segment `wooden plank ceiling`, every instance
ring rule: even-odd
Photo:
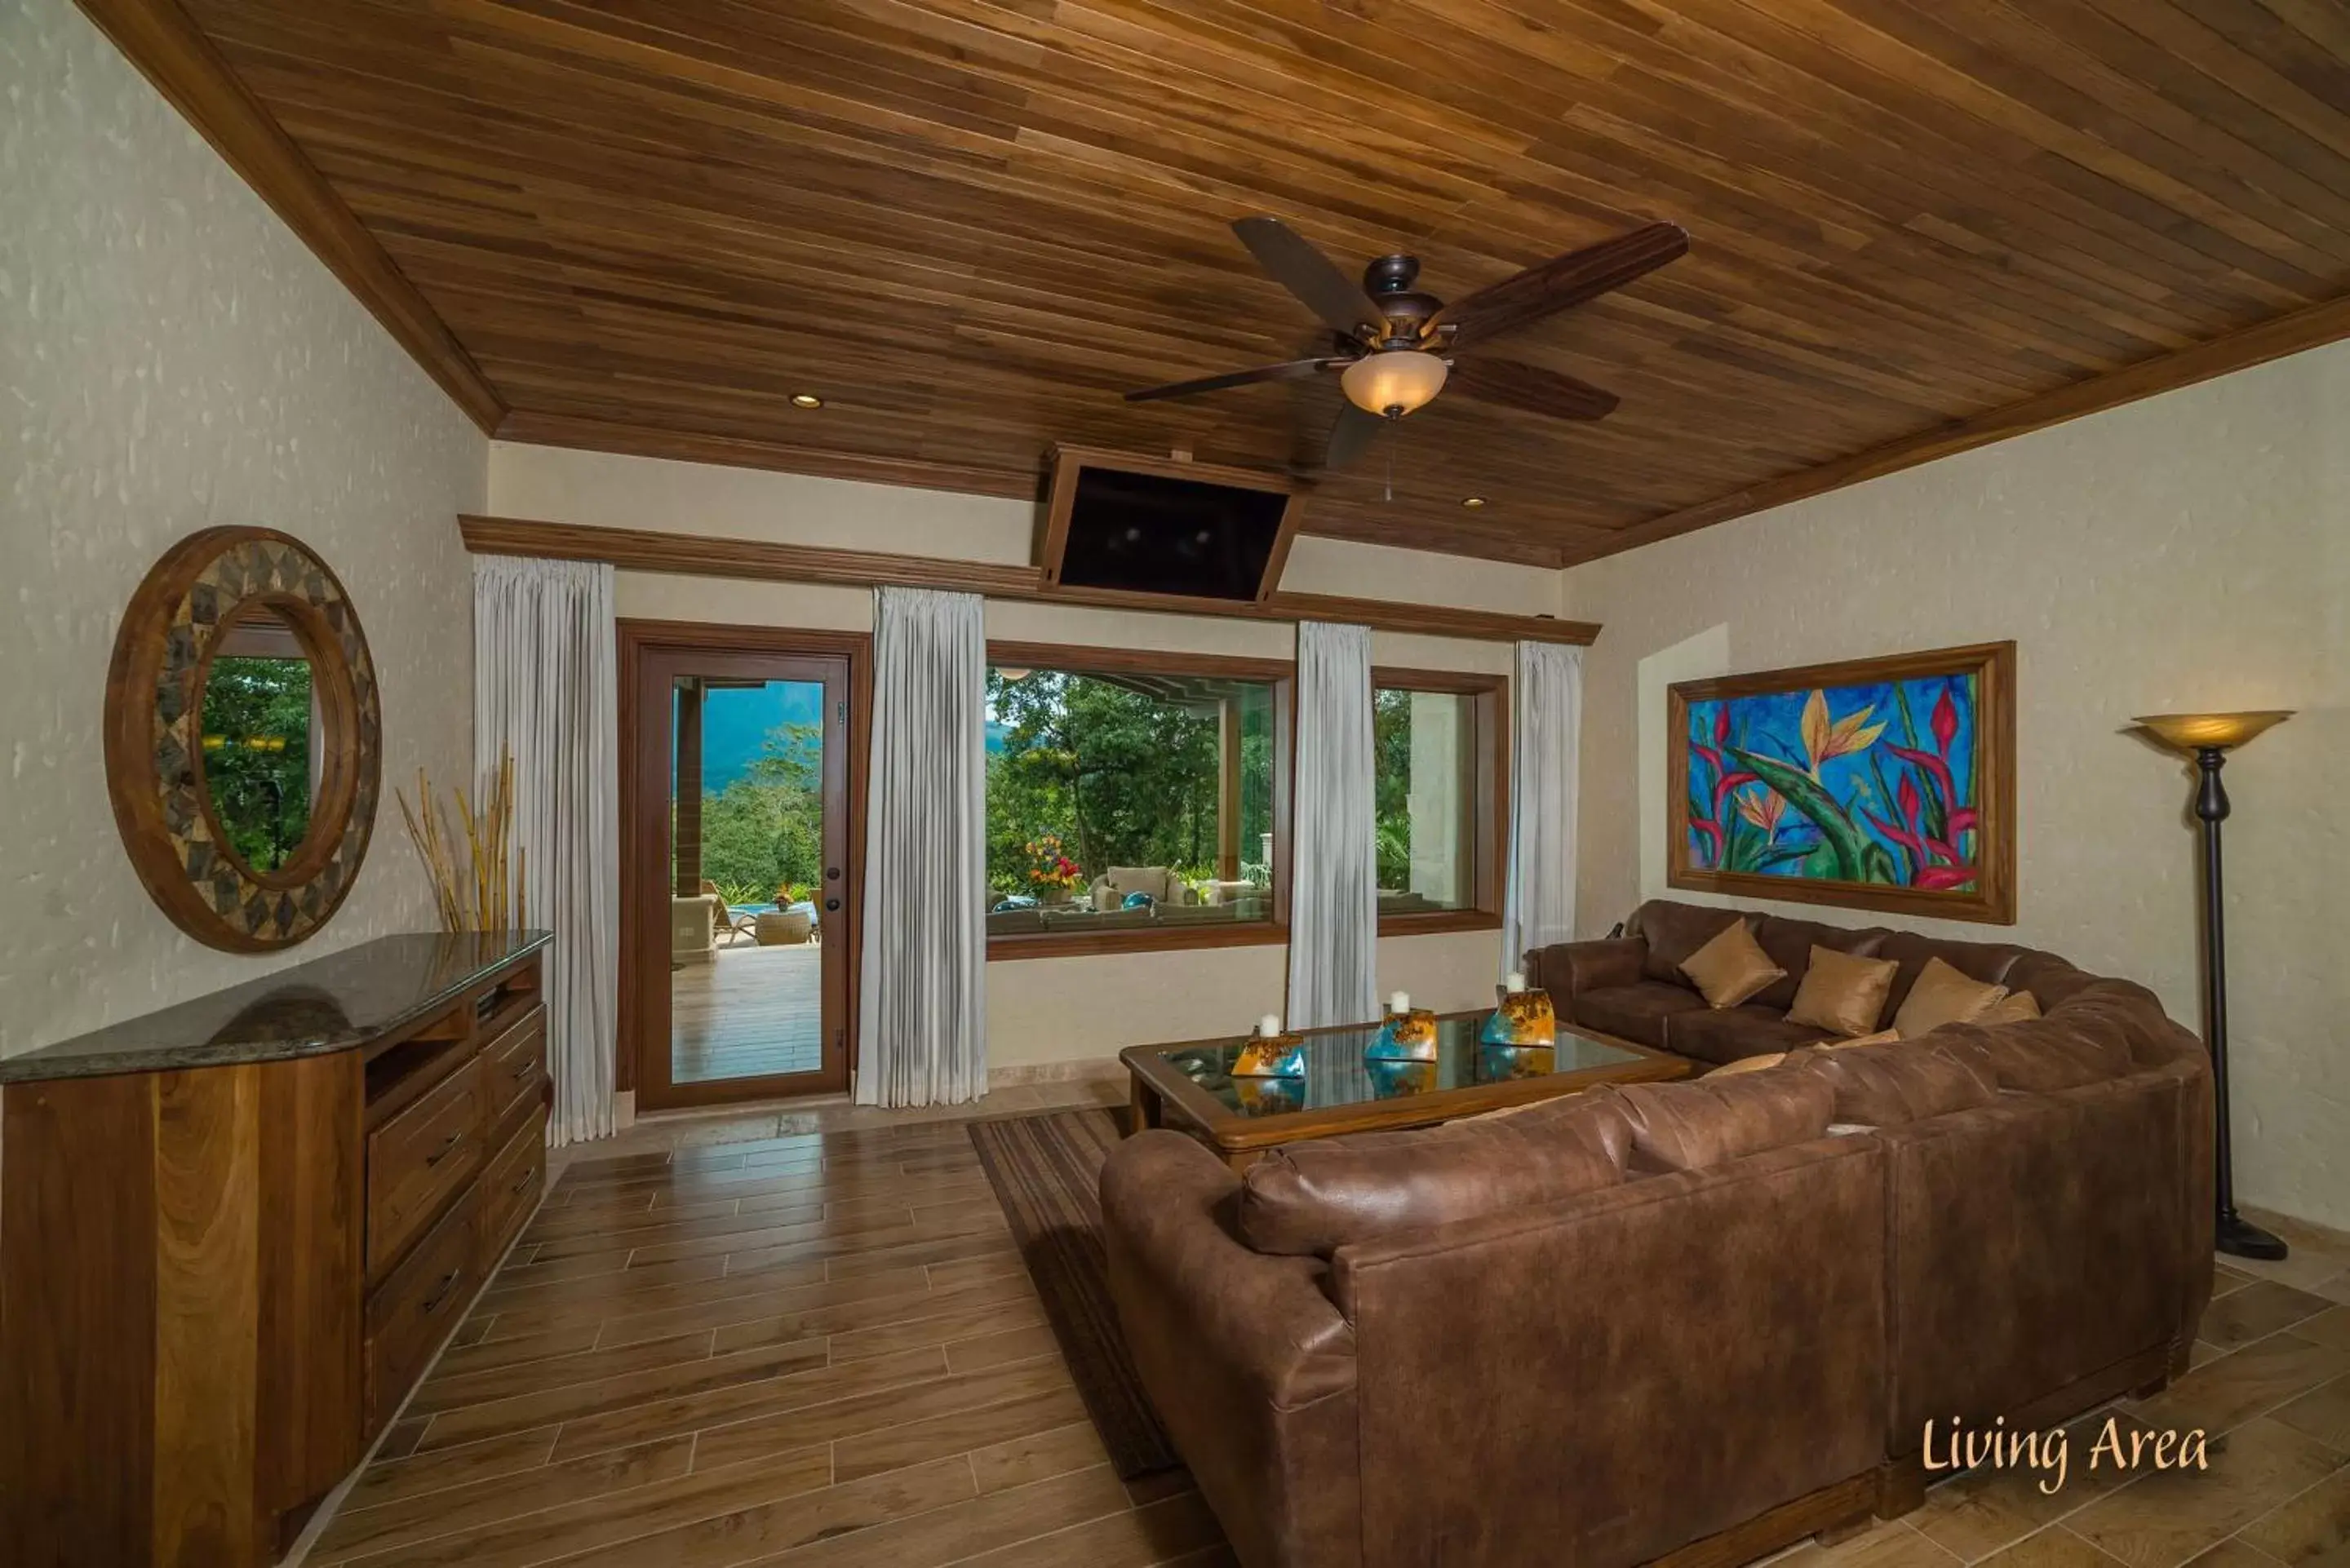
[[[1891,465],[1946,437],[2026,425],[2350,329],[2350,12],[2335,0],[183,0],[189,14],[451,328],[506,406],[503,437],[1028,494],[1045,446],[1062,440],[1263,466],[1314,462],[1337,400],[1329,383],[1259,386],[1178,404],[1123,405],[1121,389],[1318,350],[1312,318],[1256,269],[1225,224],[1251,212],[1284,217],[1348,268],[1393,249],[1423,258],[1422,287],[1450,297],[1653,218],[1686,225],[1692,254],[1637,285],[1511,339],[1505,352],[1600,383],[1624,398],[1607,422],[1575,426],[1445,397],[1391,433],[1393,500],[1380,457],[1315,487],[1308,531],[1544,565],[1567,564]],[[2259,354],[2210,346],[2265,322]],[[2132,366],[2113,397],[2080,385]]]

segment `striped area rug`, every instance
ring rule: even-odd
[[[971,1123],[970,1130],[977,1153],[1019,1245],[1079,1392],[1120,1478],[1129,1480],[1180,1464],[1148,1400],[1123,1343],[1106,1278],[1098,1189],[1099,1169],[1120,1137],[1118,1120],[1107,1110],[1092,1109]]]

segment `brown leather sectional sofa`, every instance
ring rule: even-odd
[[[1285,1147],[1236,1178],[1201,1146],[1173,1131],[1139,1134],[1112,1155],[1101,1188],[1111,1286],[1135,1364],[1170,1434],[1249,1568],[1417,1568],[1538,1563],[1616,1568],[1679,1552],[1735,1563],[1833,1524],[1913,1507],[1924,1487],[1918,1449],[1928,1418],[2040,1428],[2180,1370],[2211,1287],[2210,1096],[2205,1054],[2141,986],[2088,975],[2050,954],[1653,902],[1621,940],[1556,946],[1529,958],[1563,1018],[1718,1063],[1816,1040],[1781,1016],[1814,942],[1900,959],[1888,1019],[1928,957],[2036,996],[2044,1018],[1991,1028],[1955,1025],[1899,1044],[1800,1051],[1767,1071],[1593,1092],[1492,1117]],[[1731,1018],[1662,993],[1664,964],[1742,917],[1790,977]]]

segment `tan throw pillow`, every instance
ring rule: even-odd
[[[2043,1017],[2043,1012],[2033,994],[2027,991],[2010,993],[1974,1022],[1985,1026],[2023,1022]]]
[[[1903,1038],[1897,1029],[1887,1029],[1861,1036],[1825,1039],[1810,1044],[1825,1048],[1838,1048],[1880,1044],[1898,1042]]]
[[[2003,986],[1974,981],[1938,957],[1929,959],[1897,1014],[1893,1025],[1904,1039],[1914,1039],[1945,1023],[1974,1023],[2009,994]]]
[[[1679,965],[1711,1007],[1717,1010],[1738,1006],[1785,975],[1785,971],[1772,962],[1743,920],[1738,920],[1705,943]]]
[[[1897,960],[1869,958],[1814,945],[1810,950],[1809,966],[1786,1015],[1789,1023],[1814,1025],[1834,1031],[1840,1036],[1857,1036],[1874,1031],[1898,966]]]
[[[1781,1052],[1737,1059],[1728,1064],[1716,1067],[1704,1075],[1710,1078],[1757,1072],[1777,1065],[1785,1060],[1788,1053]]]

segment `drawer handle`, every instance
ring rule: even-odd
[[[427,1168],[436,1166],[462,1143],[464,1136],[462,1132],[451,1134],[436,1150],[426,1157],[424,1163]]]
[[[423,1314],[429,1316],[434,1314],[448,1298],[462,1277],[463,1272],[463,1268],[452,1271],[443,1277],[432,1295],[422,1303],[421,1309]]]
[[[533,1173],[527,1169],[510,1188],[510,1195],[519,1195],[525,1191],[533,1179]]]
[[[519,1083],[528,1078],[536,1068],[536,1061],[526,1060],[520,1065],[512,1070],[511,1076],[515,1082]]]

